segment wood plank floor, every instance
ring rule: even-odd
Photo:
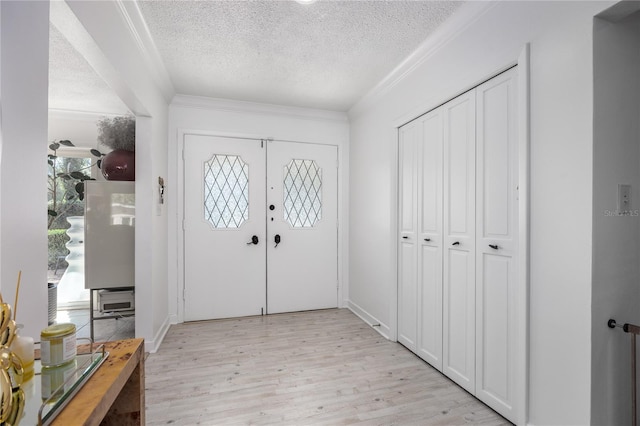
[[[204,425],[269,424],[288,425],[460,425],[464,424],[505,425],[511,424],[456,385],[402,346],[388,341],[346,309],[328,310],[180,324],[171,327],[158,352],[149,356],[146,361],[146,384],[147,424]]]

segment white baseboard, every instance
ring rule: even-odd
[[[347,301],[347,308],[353,312],[357,316],[373,328],[380,334],[387,339],[390,340],[390,330],[388,325],[384,324],[372,315],[358,305],[351,301]]]
[[[145,352],[154,353],[158,350],[170,326],[169,317],[166,317],[162,325],[154,336],[153,340],[149,340],[145,339]]]

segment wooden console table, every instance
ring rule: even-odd
[[[145,416],[144,343],[143,339],[129,339],[104,343],[109,354],[106,360],[60,413],[55,418],[51,424],[57,426],[86,425],[116,425],[121,426],[145,424]]]

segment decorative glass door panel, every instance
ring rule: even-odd
[[[283,187],[284,186],[284,218],[293,228],[302,227],[312,227],[322,218],[322,202],[321,198],[322,180],[322,171],[313,160],[292,159],[290,163],[285,166]]]
[[[239,228],[248,218],[249,203],[248,178],[248,166],[239,156],[221,155],[214,155],[211,161],[204,162],[204,217],[215,228]]]

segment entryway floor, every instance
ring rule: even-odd
[[[94,341],[99,342],[126,339],[135,337],[135,317],[121,317],[110,319],[102,319],[94,321]],[[76,334],[78,339],[85,338],[90,338],[90,313],[88,308],[86,309],[80,309],[58,310],[56,319],[56,323],[74,323],[76,326]]]

